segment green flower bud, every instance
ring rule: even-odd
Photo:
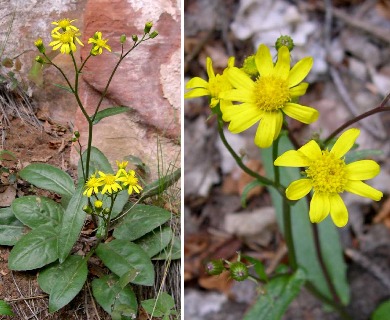
[[[148,36],[153,39],[153,38],[157,37],[158,33],[157,31],[154,31]]]
[[[40,56],[36,56],[35,61],[41,64],[44,64],[44,59]]]
[[[77,131],[75,131],[74,134],[75,137],[78,138],[80,137],[80,133]]]
[[[132,35],[132,40],[135,42],[139,41],[138,40],[138,36],[136,35]]]
[[[153,25],[153,23],[151,22],[146,22],[144,29],[144,33],[147,34],[149,33]]]
[[[45,53],[45,47],[43,43],[43,40],[40,38],[38,38],[34,43],[34,44],[38,49],[40,53]]]
[[[249,275],[249,272],[247,266],[243,263],[239,261],[237,261],[230,264],[230,272],[231,278],[237,281],[243,281],[247,279]]]
[[[109,208],[105,208],[103,211],[104,216],[105,215],[109,215],[110,213],[110,209]]]
[[[102,208],[103,204],[104,203],[100,200],[96,200],[94,203],[95,208]]]
[[[279,50],[282,46],[286,46],[290,52],[292,51],[294,47],[294,43],[292,38],[290,36],[284,35],[286,36],[281,36],[277,39],[275,44],[276,50]]]
[[[124,34],[123,33],[120,37],[120,43],[123,44],[126,40],[126,35]]]
[[[206,271],[209,275],[218,275],[222,273],[225,269],[225,268],[224,264],[222,260],[212,260],[208,262],[205,267]]]
[[[247,74],[252,77],[257,77],[259,74],[255,61],[255,55],[250,55],[245,59],[243,63],[242,70]]]
[[[81,209],[84,209],[82,210],[88,214],[91,214],[93,211],[91,207],[87,205],[86,205]]]

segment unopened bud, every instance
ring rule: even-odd
[[[249,275],[249,272],[247,266],[243,263],[239,261],[237,261],[230,264],[230,272],[231,278],[237,281],[243,281],[247,279]]]
[[[242,70],[247,74],[252,77],[257,77],[259,74],[255,61],[255,55],[250,55],[245,59],[243,63]]]
[[[132,35],[132,40],[135,42],[139,41],[138,40],[138,36],[136,35]]]
[[[91,207],[87,205],[86,205],[81,209],[84,209],[82,210],[88,214],[91,214],[93,211]]]
[[[147,34],[149,33],[153,25],[154,24],[150,21],[151,22],[146,22],[144,29],[144,33]]]
[[[290,52],[292,51],[294,47],[294,43],[292,38],[290,36],[284,35],[285,36],[281,36],[277,39],[275,44],[276,50],[279,50],[282,46],[286,46]]]
[[[211,260],[213,261],[209,261],[206,265],[206,272],[210,275],[218,275],[222,273],[225,269],[224,264],[222,260]]]
[[[109,208],[105,208],[103,211],[104,216],[105,215],[109,215],[110,213],[110,209]]]
[[[38,38],[34,43],[34,44],[38,49],[40,53],[45,53],[45,47],[43,43],[43,40],[40,38]]]
[[[120,37],[120,43],[123,44],[126,40],[126,35],[124,34],[123,33]]]
[[[41,64],[44,64],[44,59],[40,56],[36,56],[35,61]]]
[[[153,38],[157,37],[158,33],[157,31],[153,31],[149,36],[151,38]]]
[[[94,203],[95,208],[99,209],[102,208],[103,204],[104,203],[100,200],[96,200]]]
[[[77,131],[75,131],[74,134],[75,137],[78,138],[80,137],[80,133]]]

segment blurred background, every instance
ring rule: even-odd
[[[236,66],[240,66],[244,59],[255,52],[260,42],[272,47],[279,35],[290,35],[296,44],[292,54],[292,65],[307,55],[314,57],[314,65],[306,81],[310,83],[308,93],[299,100],[304,105],[312,106],[320,111],[320,119],[309,127],[290,119],[289,125],[298,141],[303,144],[315,134],[325,137],[346,121],[377,106],[390,91],[390,2],[385,0],[324,1],[282,0],[215,0],[184,0],[184,58],[185,82],[195,76],[208,80],[205,68],[206,57],[211,56],[215,72],[220,74],[226,66],[229,56],[236,56]],[[233,282],[225,274],[212,278],[204,273],[204,263],[209,259],[235,259],[237,251],[256,257],[264,263],[268,272],[272,272],[277,265],[287,261],[287,252],[283,238],[278,228],[269,194],[265,188],[259,187],[251,191],[246,208],[241,207],[240,196],[251,178],[242,172],[218,139],[216,118],[207,119],[210,114],[207,98],[185,100],[184,114],[185,156],[185,320],[241,319],[256,299],[257,287],[252,281]],[[371,157],[381,164],[381,173],[369,183],[385,194],[380,203],[349,194],[344,199],[349,211],[349,224],[339,230],[348,268],[347,274],[351,289],[351,303],[347,308],[354,320],[366,319],[379,304],[390,297],[390,160],[390,113],[383,112],[354,125],[362,129],[358,139],[359,149],[373,149]],[[335,313],[324,311],[320,302],[304,290],[290,306],[283,319],[339,319]],[[259,150],[253,143],[256,126],[236,136],[225,130],[226,137],[237,153],[244,155],[245,163],[253,170],[264,173]]]

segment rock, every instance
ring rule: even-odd
[[[13,200],[15,199],[16,195],[16,190],[13,186],[9,186],[4,190],[5,191],[0,193],[0,207],[6,207],[10,206]]]
[[[227,297],[223,294],[212,292],[201,292],[193,290],[186,290],[185,297],[185,306],[184,313],[185,319],[192,320],[198,320],[205,319],[205,316],[212,312],[220,312],[224,303],[227,301]]]

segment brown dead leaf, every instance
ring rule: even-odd
[[[225,294],[228,295],[232,286],[233,282],[231,278],[229,276],[229,272],[224,272],[218,276],[206,276],[200,277],[198,281],[199,285],[205,289],[212,290],[216,290]]]
[[[388,198],[383,204],[380,210],[376,216],[374,217],[373,222],[376,223],[382,222],[384,220],[388,218],[390,218],[390,198]]]
[[[12,186],[8,186],[5,190],[4,192],[0,193],[0,206],[2,207],[6,207],[10,206],[13,200],[15,199],[16,195],[16,189]]]

